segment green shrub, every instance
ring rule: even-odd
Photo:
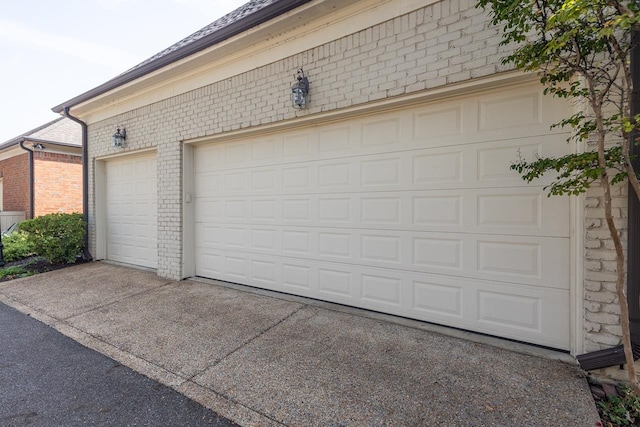
[[[22,231],[16,231],[2,238],[3,248],[3,258],[5,262],[10,262],[26,258],[37,254],[33,242],[29,237],[28,234]]]
[[[635,394],[631,388],[626,387],[622,389],[620,396],[611,396],[605,401],[598,402],[599,407],[602,419],[611,425],[619,426],[638,425],[637,422],[640,418],[640,399]]]
[[[58,263],[62,262],[71,263],[75,263],[77,257],[81,252],[83,248],[84,224],[81,214],[77,213],[67,214],[60,214],[49,214],[24,221],[19,224],[20,231],[28,235],[27,240],[31,241],[37,254],[43,256],[49,263]]]

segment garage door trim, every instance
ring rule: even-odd
[[[98,157],[95,158],[95,168],[94,172],[95,184],[95,244],[95,249],[94,260],[107,260],[107,246],[108,242],[107,233],[107,226],[108,222],[107,213],[107,184],[106,180],[107,176],[106,172],[107,162],[127,158],[131,158],[154,154],[157,158],[157,151],[155,147],[153,148]]]

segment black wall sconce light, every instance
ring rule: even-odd
[[[309,90],[309,82],[302,68],[298,68],[296,77],[297,81],[291,88],[291,98],[293,107],[297,109],[302,109],[306,108],[307,104],[307,97]]]
[[[124,148],[125,144],[126,136],[126,129],[122,128],[122,131],[118,126],[116,132],[112,137],[112,145],[113,147]]]

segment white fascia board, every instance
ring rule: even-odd
[[[39,152],[77,156],[79,157],[82,156],[82,147],[80,146],[70,145],[62,143],[50,142],[39,140],[29,140],[28,137],[25,141],[25,146],[34,152]],[[39,143],[44,146],[44,149],[38,149],[33,146]]]
[[[0,150],[0,161],[6,160],[19,155],[23,154],[27,154],[27,151],[22,149],[19,144],[17,144],[3,150]]]

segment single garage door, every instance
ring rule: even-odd
[[[566,134],[550,133],[550,125],[568,112],[565,104],[543,96],[537,84],[507,88],[339,121],[197,146],[194,151],[196,275],[305,296],[558,348],[569,349],[570,213],[568,198],[547,198],[542,189],[544,182],[527,185],[509,167],[520,156],[531,159],[536,155],[560,155],[567,151]]]
[[[107,161],[105,166],[106,176],[107,259],[135,265],[153,268],[157,268],[157,184],[156,157],[155,153],[149,154],[123,157]]]

